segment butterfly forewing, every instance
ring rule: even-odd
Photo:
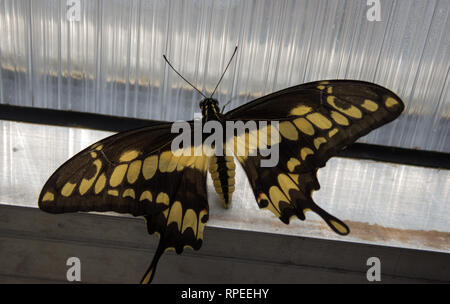
[[[149,282],[153,276],[157,261],[163,252],[168,249],[174,249],[180,254],[186,246],[198,250],[202,243],[204,227],[208,219],[208,209],[206,183],[208,158],[205,154],[197,156],[193,153],[176,154],[171,152],[171,143],[176,134],[171,134],[171,123],[119,133],[94,144],[76,155],[64,164],[52,175],[43,188],[39,198],[39,206],[42,210],[53,213],[84,211],[112,211],[140,216],[145,216],[149,233],[157,233],[160,237],[159,249],[144,279]]]

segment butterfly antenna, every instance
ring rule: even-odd
[[[229,66],[230,65],[232,60],[236,53],[238,48],[238,46],[236,46],[234,51],[225,69],[216,86],[213,92],[210,97],[211,98],[212,98],[216,91],[226,72]]]
[[[171,64],[168,60],[164,54],[163,57],[168,65],[172,68],[174,72],[186,82],[200,94],[205,98],[208,98],[199,90],[191,83],[180,74]]]

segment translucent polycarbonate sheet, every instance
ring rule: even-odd
[[[241,0],[206,1],[190,0],[182,1],[74,0],[69,2],[56,0],[2,0],[0,4],[0,103],[81,111],[163,120],[191,119],[202,97],[167,67],[161,55],[166,54],[182,74],[207,95],[211,93],[236,45],[240,47],[216,94],[222,105],[231,99],[230,109],[265,94],[297,84],[320,79],[347,78],[371,81],[393,90],[405,101],[407,108],[397,121],[372,133],[361,140],[369,143],[450,152],[449,27],[450,0],[389,0],[377,1],[353,0],[253,1]],[[379,8],[380,21],[369,21],[367,17]]]
[[[241,167],[237,165],[236,186],[231,209],[223,209],[215,192],[210,178],[208,178],[208,197],[210,208],[210,218],[208,225],[216,227],[321,238],[450,252],[450,171],[363,160],[332,158],[318,174],[321,190],[314,193],[313,198],[324,209],[346,222],[351,230],[350,235],[343,237],[335,235],[317,215],[310,212],[306,214],[307,220],[303,222],[297,219],[292,219],[290,225],[285,225],[270,212],[259,209],[248,181]],[[65,161],[79,151],[111,133],[84,129],[48,126],[4,121],[0,121],[0,203],[37,208],[38,195],[46,180]]]

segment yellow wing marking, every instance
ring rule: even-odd
[[[292,189],[299,190],[299,189],[296,185],[287,175],[283,174],[279,174],[278,177],[278,182],[285,195],[289,198],[289,203],[291,200],[291,198],[289,194],[289,190]]]
[[[305,160],[308,155],[313,155],[314,153],[310,148],[306,147],[305,147],[301,149],[300,154],[302,160]]]
[[[204,210],[200,211],[198,219],[198,229],[196,237],[198,239],[203,239],[203,233],[206,223],[207,222],[203,223],[202,220],[202,218],[209,213],[208,212],[206,209],[202,209]]]
[[[177,167],[177,165],[179,158],[174,156],[172,152],[170,151],[166,151],[162,153],[161,154],[159,160],[159,170],[164,173],[165,172],[173,172]]]
[[[192,153],[191,156],[181,156],[178,162],[177,167],[177,171],[181,171],[185,168],[187,167],[191,167],[194,165],[196,158],[195,160],[195,155],[194,157]]]
[[[276,208],[267,196],[267,195],[261,192],[258,196],[257,201],[260,207],[264,209],[266,208],[276,215],[278,217],[282,214]]]
[[[110,183],[110,186],[115,187],[119,185],[122,181],[125,176],[128,166],[128,164],[121,164],[117,166],[116,166],[111,175],[109,183]]]
[[[118,196],[119,194],[118,190],[108,190],[107,193],[112,196]]]
[[[196,159],[194,164],[195,168],[203,172],[206,172],[208,168],[208,158],[205,156],[196,156]]]
[[[315,138],[314,141],[314,145],[317,150],[318,150],[321,144],[326,143],[326,139],[323,137],[317,137],[319,138]]]
[[[182,206],[180,202],[179,201],[175,201],[170,209],[169,216],[167,221],[167,225],[169,225],[173,222],[176,222],[178,227],[178,229],[179,231],[181,227],[182,217]]]
[[[294,182],[298,185],[299,185],[299,174],[294,174],[290,173],[288,174]]]
[[[347,115],[358,119],[362,118],[362,113],[359,109],[352,105],[348,105],[350,106],[346,109],[340,107],[335,104],[335,101],[336,97],[334,96],[328,96],[327,98],[327,102],[334,108],[339,111]]]
[[[135,159],[139,156],[140,152],[136,150],[129,150],[131,151],[127,151],[123,153],[122,153],[119,159],[120,162],[127,162],[131,161]]]
[[[333,220],[330,220],[330,222],[340,233],[344,234],[348,234],[348,230],[344,226],[337,222]]]
[[[142,193],[140,197],[139,201],[148,200],[150,202],[154,201],[153,200],[152,193],[149,191],[147,190],[143,192]]]
[[[394,106],[398,104],[398,103],[394,98],[390,97],[388,97],[385,101],[386,108],[387,107],[389,108]]]
[[[64,186],[61,191],[61,195],[67,197],[69,197],[72,193],[76,185],[77,184],[75,184],[68,182],[64,185]]]
[[[337,132],[338,134],[338,129],[337,128],[333,128],[335,129],[330,130],[328,134],[328,135],[330,138],[333,137]]]
[[[285,195],[283,193],[279,187],[275,186],[271,186],[269,190],[269,196],[271,201],[277,209],[278,210],[280,210],[279,203],[282,201],[288,203],[289,203],[289,201]]]
[[[299,130],[308,135],[313,135],[315,132],[313,125],[304,118],[298,118],[293,121]]]
[[[349,124],[349,122],[347,118],[341,114],[335,111],[331,111],[331,118],[338,124],[344,126],[348,126]]]
[[[298,159],[294,158],[290,158],[288,162],[287,163],[287,167],[290,172],[293,172],[296,166],[300,165],[301,163]]]
[[[165,204],[165,205],[169,206],[169,197],[166,193],[162,192],[160,192],[156,198],[156,202],[159,203]]]
[[[140,172],[142,164],[142,161],[140,160],[134,160],[129,166],[127,173],[127,179],[130,184],[133,184],[138,179]]]
[[[135,199],[136,195],[135,197],[135,191],[133,189],[129,188],[125,190],[122,195],[123,198],[130,197],[133,199]]]
[[[183,218],[183,222],[182,226],[181,233],[184,233],[185,230],[190,227],[193,230],[194,234],[195,235],[197,231],[197,220],[198,222],[197,216],[194,210],[192,209],[188,209],[185,214]]]
[[[375,112],[378,108],[378,106],[374,101],[367,99],[365,99],[363,104],[361,106],[367,110],[371,112]]]
[[[332,124],[331,121],[326,118],[326,117],[319,113],[314,113],[307,115],[306,118],[319,128],[322,129],[327,129],[331,128]]]
[[[282,136],[290,140],[295,141],[299,138],[297,129],[295,127],[292,123],[288,121],[284,121],[279,124],[279,129]]]
[[[290,115],[297,116],[301,116],[306,114],[310,112],[311,112],[312,108],[308,106],[302,105],[299,106],[294,108],[290,111]]]
[[[142,170],[143,175],[146,180],[151,179],[155,174],[158,167],[158,157],[157,155],[153,155],[146,158],[145,159],[143,163]]]
[[[83,178],[79,186],[79,192],[82,196],[83,195],[90,189],[98,175],[102,167],[102,162],[98,159],[97,159],[93,162],[93,166],[94,164],[96,168],[96,171],[93,177],[89,179]]]
[[[260,148],[262,149],[269,146],[279,144],[281,139],[280,136],[279,132],[280,132],[276,127],[271,125],[267,125],[259,129],[258,134],[257,141]],[[274,133],[273,139],[272,137],[272,133]]]
[[[106,177],[105,173],[102,173],[98,179],[95,185],[94,192],[95,190],[95,194],[97,194],[101,192],[104,188],[106,184]]]
[[[51,192],[47,191],[44,195],[42,199],[43,202],[48,201],[54,201],[54,194]]]

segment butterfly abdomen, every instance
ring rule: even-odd
[[[232,195],[235,189],[235,167],[234,160],[232,156],[214,156],[216,155],[210,157],[209,170],[215,189],[220,198],[221,202],[225,208],[229,208],[231,204],[232,199]]]

